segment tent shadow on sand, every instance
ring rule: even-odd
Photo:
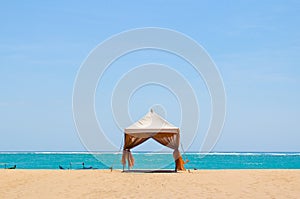
[[[122,172],[127,173],[178,173],[174,170],[165,170],[167,169],[159,170],[151,170],[143,169],[139,169],[137,170],[125,170]]]

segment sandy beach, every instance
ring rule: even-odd
[[[300,170],[205,170],[175,173],[123,173],[120,171],[94,170],[0,170],[0,198],[300,198]]]

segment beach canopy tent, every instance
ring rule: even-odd
[[[123,166],[125,166],[128,160],[128,166],[130,167],[134,166],[134,159],[132,155],[130,150],[135,147],[141,144],[151,138],[161,144],[170,148],[174,150],[173,154],[175,161],[180,157],[182,159],[178,150],[180,141],[180,129],[167,121],[157,114],[151,109],[151,111],[138,121],[125,129],[124,132],[124,145],[123,149],[122,162]]]

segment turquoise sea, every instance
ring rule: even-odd
[[[102,153],[98,152],[94,153],[84,152],[0,152],[0,169],[11,167],[15,165],[17,169],[59,169],[59,165],[66,169],[82,169],[84,164],[85,167],[91,167],[99,169],[109,169],[111,166],[114,169],[122,169],[121,160],[121,153]],[[276,152],[269,153],[249,152],[213,152],[208,154],[194,153],[187,153],[183,154],[183,159],[189,159],[189,163],[184,166],[188,169],[300,169],[300,152],[292,152],[288,153]],[[135,160],[135,165],[133,169],[174,169],[174,163],[171,153],[155,153],[139,152],[137,153],[133,153]]]

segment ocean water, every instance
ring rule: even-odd
[[[59,169],[59,165],[66,169],[82,169],[84,164],[85,167],[91,167],[99,169],[109,169],[111,166],[114,169],[122,169],[121,159],[122,153],[103,153],[73,152],[0,152],[0,168],[7,168],[16,165],[18,169]],[[192,153],[188,153],[182,154],[184,160],[189,158],[189,162],[184,166],[188,169],[300,169],[300,153],[249,153],[230,152],[226,153],[213,152],[208,154]],[[135,165],[133,169],[174,169],[174,162],[171,153],[154,153],[140,152],[138,153],[133,153],[135,160]]]

